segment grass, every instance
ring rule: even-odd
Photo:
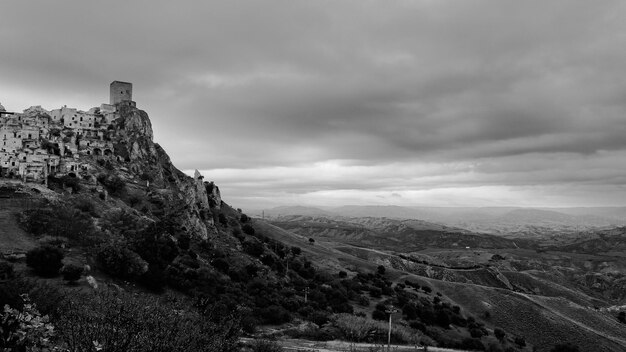
[[[0,252],[6,254],[19,253],[23,253],[36,246],[36,240],[31,236],[21,229],[18,223],[16,214],[26,209],[29,205],[28,201],[22,201],[18,199],[2,199],[0,202]]]

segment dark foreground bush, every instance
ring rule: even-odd
[[[64,340],[71,351],[91,351],[98,348],[108,352],[181,352],[185,351],[236,352],[240,329],[238,321],[234,316],[208,317],[186,310],[185,305],[160,301],[156,298],[142,295],[138,296],[122,292],[101,292],[97,294],[87,294],[69,299],[59,310],[59,315],[55,321],[60,337]]]
[[[123,279],[134,279],[145,273],[148,269],[148,264],[136,253],[126,248],[124,248],[118,245],[110,244],[101,248],[97,255],[97,260],[100,267],[109,274],[115,277]]]
[[[72,264],[67,264],[69,265],[65,265],[61,271],[64,280],[68,281],[69,283],[73,283],[78,280],[79,280],[83,272],[83,268]]]
[[[50,246],[40,246],[42,247],[34,248],[27,252],[26,257],[27,265],[33,269],[39,276],[50,277],[56,276],[63,265],[62,261],[64,257],[63,251],[58,248]]]

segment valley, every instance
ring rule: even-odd
[[[586,351],[619,351],[626,348],[626,341],[623,337],[626,327],[618,322],[614,313],[606,312],[607,307],[626,304],[626,261],[622,249],[626,241],[626,230],[620,227],[594,231],[580,238],[570,237],[564,245],[557,245],[551,236],[541,239],[503,237],[416,220],[364,217],[345,217],[334,215],[292,215],[272,217],[271,223],[301,236],[314,238],[316,245],[332,248],[374,265],[382,265],[402,273],[394,277],[397,283],[412,279],[424,281],[435,290],[474,315],[483,317],[490,323],[524,336],[541,346],[568,336]]]

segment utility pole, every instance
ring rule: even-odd
[[[390,346],[391,337],[392,321],[392,314],[398,312],[398,310],[394,308],[392,306],[387,309],[386,310],[385,312],[389,314],[389,321],[388,340],[388,352],[390,352],[391,351]]]

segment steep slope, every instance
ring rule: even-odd
[[[612,315],[581,306],[561,298],[552,298],[525,294],[504,290],[469,284],[461,284],[422,278],[408,275],[406,279],[420,280],[428,282],[433,288],[460,305],[474,316],[486,317],[487,321],[494,326],[498,326],[518,336],[523,336],[537,346],[539,351],[549,351],[556,341],[571,342],[580,347],[582,351],[603,351],[610,352],[626,350],[626,340],[623,336],[623,328]]]

